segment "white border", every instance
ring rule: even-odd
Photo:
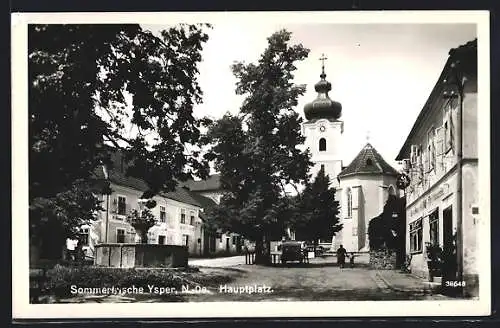
[[[485,11],[393,11],[381,12],[280,12],[154,13],[12,13],[12,141],[13,139],[12,168],[13,179],[12,198],[13,259],[12,271],[13,277],[13,319],[43,318],[106,318],[115,317],[128,318],[151,317],[157,318],[232,317],[274,317],[397,316],[450,316],[489,315],[491,306],[490,241],[490,175],[489,62],[489,12]],[[162,24],[183,22],[190,23],[236,24],[245,23],[255,24],[256,19],[274,24],[315,23],[355,24],[378,23],[477,23],[478,49],[478,73],[481,78],[478,82],[478,132],[479,155],[480,203],[480,237],[478,243],[480,294],[479,300],[425,301],[381,301],[295,302],[222,302],[199,303],[139,304],[29,304],[28,223],[28,136],[27,111],[28,106],[27,75],[27,24],[34,23],[135,23]]]

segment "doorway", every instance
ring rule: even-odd
[[[443,277],[445,281],[455,280],[457,275],[457,252],[454,233],[453,230],[453,213],[452,206],[450,206],[443,210]]]
[[[230,239],[228,236],[226,239],[226,252],[229,252],[230,250]]]

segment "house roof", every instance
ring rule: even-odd
[[[188,187],[190,191],[212,191],[219,190],[221,189],[220,174],[214,174],[209,176],[206,180],[199,180],[197,181],[193,180],[189,180],[183,183],[184,186]]]
[[[423,122],[425,117],[432,111],[432,105],[438,98],[441,94],[442,90],[444,87],[444,80],[450,75],[452,68],[452,63],[457,59],[468,62],[467,65],[474,61],[474,57],[477,65],[477,38],[449,51],[449,56],[438,79],[421,111],[418,116],[410,132],[396,158],[396,160],[401,160],[409,156],[411,141],[413,137],[417,132]],[[472,69],[477,69],[476,65],[474,64]]]
[[[139,178],[128,176],[126,175],[125,170],[126,165],[124,163],[124,168],[122,171],[121,160],[123,155],[118,151],[114,150],[111,154],[112,168],[106,169],[109,181],[117,185],[128,187],[143,192],[148,190],[147,182]],[[183,187],[179,184],[174,191],[168,192],[163,192],[158,195],[169,199],[203,208],[207,208],[208,206],[212,206],[213,201],[209,198],[197,194]],[[96,171],[96,175],[98,179],[106,179],[103,167],[99,167]]]
[[[391,165],[387,163],[374,147],[369,143],[367,143],[354,159],[338,176],[340,178],[347,176],[361,174],[370,174],[393,175],[397,175],[398,173]]]

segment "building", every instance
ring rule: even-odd
[[[240,235],[236,233],[218,231],[214,234],[205,230],[205,255],[216,254],[221,253],[238,254],[242,253],[244,246],[249,246],[249,242]],[[214,174],[203,180],[190,180],[184,183],[183,186],[188,189],[195,198],[200,198],[200,203],[204,205],[204,209],[208,209],[216,204],[219,204],[224,191],[222,189],[220,178],[220,174]],[[201,217],[203,220],[207,219],[202,212]]]
[[[90,224],[81,227],[81,239],[83,243],[83,249],[88,257],[94,257],[94,246],[99,243],[133,243],[138,242],[138,237],[133,227],[126,222],[126,216],[133,209],[141,210],[144,206],[144,202],[141,198],[143,192],[147,190],[147,185],[143,180],[125,175],[127,165],[123,165],[122,155],[118,153],[112,153],[113,169],[108,169],[103,166],[97,172],[98,176],[109,181],[112,192],[110,195],[97,195],[102,202],[103,211],[97,213],[98,219]],[[148,243],[160,244],[183,245],[188,247],[190,255],[205,255],[210,252],[206,233],[204,233],[202,214],[204,209],[216,203],[211,199],[191,192],[185,188],[178,186],[175,191],[159,194],[152,198],[157,204],[151,211],[157,217],[157,223],[148,231]]]
[[[338,247],[341,243],[348,252],[366,251],[369,249],[368,234],[368,225],[370,220],[381,214],[389,195],[397,195],[396,184],[396,178],[398,173],[392,166],[388,164],[371,144],[367,143],[350,164],[338,175],[339,185],[338,191],[341,208],[340,212],[343,228],[335,238],[335,247]]]
[[[303,107],[306,120],[303,124],[303,133],[305,137],[305,146],[309,148],[313,165],[310,172],[313,179],[322,166],[330,178],[331,185],[336,188],[336,198],[341,204],[340,215],[340,222],[344,224],[343,229],[330,241],[323,241],[336,249],[341,243],[349,251],[368,250],[367,231],[369,220],[381,213],[389,191],[395,192],[395,179],[397,173],[370,144],[367,144],[347,167],[343,167],[343,142],[344,122],[340,119],[342,114],[342,105],[338,102],[331,100],[328,93],[332,88],[326,77],[323,57],[322,71],[319,82],[315,84],[315,89],[318,93],[317,98]]]
[[[315,84],[315,90],[318,94],[317,98],[304,106],[304,112],[306,120],[303,124],[302,129],[305,140],[305,146],[311,151],[311,160],[314,165],[311,169],[313,179],[322,167],[327,175],[331,178],[332,185],[337,187],[339,182],[335,179],[342,170],[342,136],[344,129],[344,122],[340,119],[342,112],[342,107],[340,103],[330,99],[328,93],[332,88],[330,82],[326,81],[325,67],[323,60],[322,71],[320,77],[320,81]]]
[[[412,182],[406,190],[407,241],[405,250],[412,256],[411,271],[426,278],[428,274],[426,250],[430,247],[438,246],[448,255],[444,257],[443,275],[446,280],[466,281],[466,292],[472,295],[477,295],[478,277],[476,254],[477,227],[479,219],[477,113],[477,39],[450,51],[448,59],[438,79],[400,151],[396,159],[404,162],[406,171]]]

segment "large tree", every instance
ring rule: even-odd
[[[201,25],[180,25],[161,31],[159,37],[137,25],[107,25],[101,24],[55,25],[30,25],[28,38],[29,98],[29,190],[31,237],[37,237],[58,227],[62,236],[74,234],[77,227],[93,218],[100,205],[94,194],[111,191],[105,185],[96,190],[96,171],[103,163],[111,167],[110,152],[119,149],[126,154],[130,174],[144,179],[149,187],[142,198],[150,198],[161,190],[173,190],[177,180],[185,180],[195,174],[204,178],[208,172],[208,165],[196,151],[188,151],[189,144],[197,144],[200,137],[200,128],[205,121],[193,118],[193,106],[201,101],[202,92],[197,81],[197,65],[201,60],[202,45],[209,38]]]
[[[330,180],[328,175],[326,175],[322,167],[313,181],[306,184],[306,187],[300,195],[297,200],[298,215],[293,216],[295,219],[292,226],[296,232],[297,239],[308,241],[313,243],[315,250],[320,239],[331,239],[336,233],[342,229],[342,224],[340,224],[338,216],[339,212],[339,203],[335,198],[336,189],[330,186]]]
[[[239,115],[227,114],[209,128],[208,138],[214,144],[206,158],[215,160],[215,167],[221,174],[222,188],[226,191],[219,205],[213,209],[210,216],[223,229],[238,233],[256,242],[256,263],[264,263],[268,262],[269,243],[270,239],[281,237],[286,224],[284,212],[286,211],[285,186],[291,184],[299,184],[305,181],[311,164],[309,152],[298,148],[304,141],[300,131],[301,118],[294,109],[297,105],[298,97],[305,92],[305,86],[293,84],[293,73],[296,69],[295,63],[306,58],[309,51],[300,44],[290,46],[291,33],[281,29],[268,38],[268,45],[256,64],[235,63],[232,67],[233,72],[238,80],[236,94],[245,96]]]

